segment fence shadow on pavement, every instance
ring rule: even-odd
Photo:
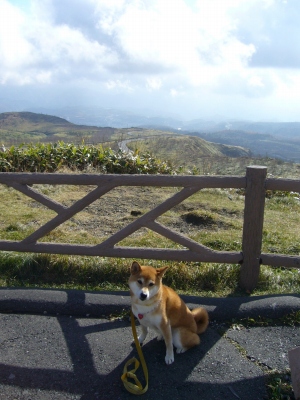
[[[41,354],[44,360],[50,358],[46,368],[39,367],[23,366],[21,362],[12,357],[14,363],[0,363],[0,386],[5,399],[13,399],[19,397],[9,397],[9,388],[21,391],[27,390],[33,399],[47,399],[47,393],[55,393],[55,399],[79,399],[83,400],[104,399],[128,399],[133,397],[124,388],[120,378],[126,361],[137,354],[136,350],[132,345],[132,335],[129,321],[119,320],[112,321],[93,318],[78,318],[59,315],[51,317],[47,315],[38,318],[53,318],[47,327],[59,330],[61,348],[54,349],[50,341]],[[164,361],[165,345],[150,336],[143,349],[149,372],[149,390],[143,398],[168,399],[190,399],[198,396],[204,399],[263,398],[265,387],[264,377],[260,369],[242,357],[237,350],[211,327],[201,336],[201,345],[181,355],[175,354],[175,362],[170,366],[166,366]],[[86,302],[86,297],[84,292],[74,300],[75,292],[67,292],[67,305],[76,301],[79,306]],[[67,357],[69,361],[69,367],[65,368],[66,362],[59,363]],[[52,356],[52,350],[56,350],[56,355]],[[35,340],[32,336],[27,340]]]

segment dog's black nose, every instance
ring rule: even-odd
[[[143,293],[140,294],[140,298],[143,302],[147,297],[147,294]]]

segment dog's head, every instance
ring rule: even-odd
[[[132,295],[138,299],[143,301],[147,301],[156,295],[160,291],[162,278],[168,267],[164,267],[156,269],[150,266],[141,266],[138,262],[134,261],[132,264],[130,271],[131,273],[129,280],[129,286],[131,290]]]

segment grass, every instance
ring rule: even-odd
[[[268,400],[293,400],[295,399],[292,387],[291,380],[291,374],[289,369],[283,371],[274,371],[268,374],[267,380],[267,384]]]
[[[44,287],[59,288],[74,288],[87,290],[122,289],[127,290],[127,282],[131,260],[109,258],[9,253],[0,252],[0,285],[5,286]],[[243,209],[243,197],[238,190],[202,190],[158,219],[163,223],[186,234],[190,237],[216,250],[241,250],[241,244]],[[137,217],[130,215],[130,209],[139,210],[144,207],[147,199],[152,202],[163,200],[173,193],[174,189],[161,190],[161,196],[157,195],[160,191],[149,188],[138,189],[118,188],[101,201],[80,213],[47,236],[44,240],[58,242],[95,244]],[[182,293],[198,294],[208,296],[231,296],[244,294],[238,285],[240,265],[226,264],[168,262],[170,269],[165,278],[165,283],[175,288]],[[266,201],[266,221],[264,229],[264,237],[263,250],[298,255],[299,251],[298,245],[300,241],[299,222],[299,200],[295,197],[289,197],[288,201],[283,201],[282,193],[272,193]],[[12,189],[1,185],[0,190],[2,201],[0,205],[0,239],[21,240],[55,214]],[[259,282],[253,294],[284,293],[300,293],[300,271],[282,268],[272,268],[268,266],[261,266]],[[153,247],[179,247],[175,244],[146,229],[142,229],[124,240],[119,244],[128,246]],[[44,185],[40,190],[56,200],[69,205],[87,192],[90,188]],[[163,261],[140,260],[141,262],[158,266],[165,265]],[[97,215],[105,211],[105,215]],[[118,218],[118,209],[121,213]]]
[[[65,289],[94,290],[128,290],[129,269],[131,261],[129,260],[111,258],[85,257],[37,254],[25,254],[1,252],[0,257],[0,287],[35,287]],[[168,262],[170,269],[164,278],[164,283],[174,288],[180,293],[216,297],[245,295],[244,291],[238,287],[239,265],[172,262]],[[281,293],[300,293],[300,274],[296,271],[281,269],[276,269],[266,266],[262,266],[258,287],[253,294],[257,295]],[[157,267],[167,264],[160,261],[152,262],[148,260],[140,261]]]

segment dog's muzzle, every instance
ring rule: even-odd
[[[140,295],[140,299],[143,301],[147,298],[147,294],[146,294],[142,292]]]

